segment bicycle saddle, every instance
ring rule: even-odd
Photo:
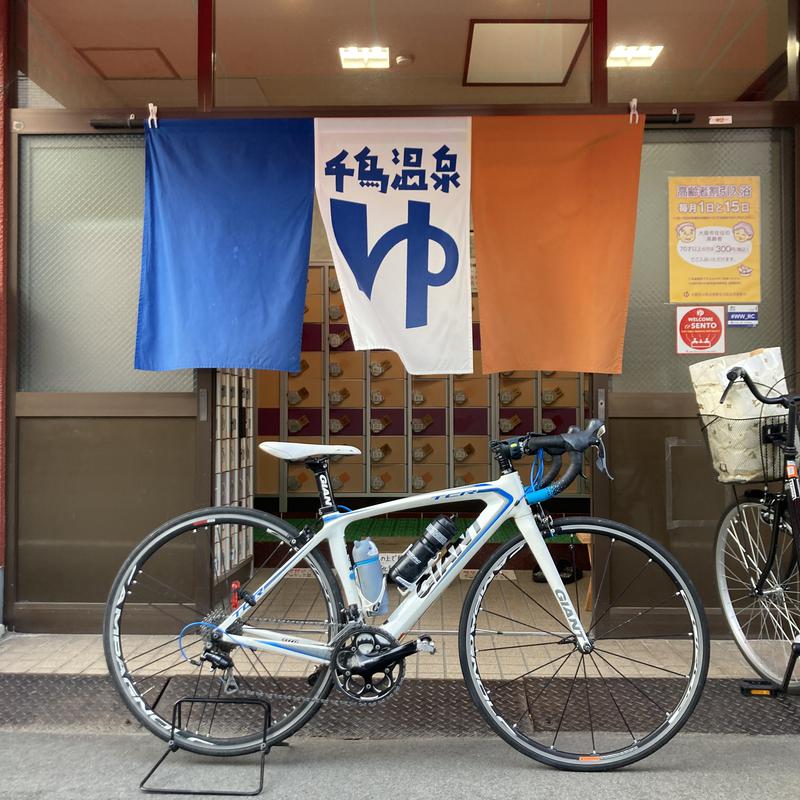
[[[261,442],[258,447],[263,451],[278,458],[290,461],[302,461],[309,458],[339,455],[358,455],[362,452],[356,447],[344,445],[330,445],[287,442]]]

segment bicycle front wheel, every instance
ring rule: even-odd
[[[274,744],[293,734],[312,717],[333,685],[329,664],[321,666],[300,658],[236,645],[222,651],[233,664],[224,669],[201,657],[207,649],[220,650],[213,640],[216,625],[230,613],[237,583],[251,594],[296,552],[298,531],[277,517],[246,509],[219,507],[198,510],[173,519],[154,531],[131,553],[112,584],[104,627],[105,658],[115,687],[137,720],[162,739],[169,739],[174,702],[188,696],[219,699],[260,698],[270,703],[272,720],[266,743]],[[312,551],[240,619],[245,625],[329,644],[340,628],[342,602],[339,587],[326,560]],[[173,738],[179,747],[201,754],[238,755],[259,750],[263,736],[263,711],[255,705],[210,705],[198,703],[190,706]]]
[[[638,531],[618,523],[594,518],[568,518],[555,522],[555,534],[547,545],[569,581],[565,587],[593,646],[590,653],[582,653],[549,586],[518,566],[526,563],[530,551],[520,535],[494,552],[473,581],[462,612],[460,631],[461,666],[472,698],[492,728],[507,742],[526,755],[551,766],[573,770],[605,770],[624,766],[653,753],[670,739],[689,718],[700,697],[708,669],[709,645],[706,619],[697,591],[680,565],[664,548]]]
[[[778,685],[782,684],[794,641],[800,637],[800,576],[791,525],[785,515],[780,519],[774,542],[775,502],[766,503],[759,500],[734,504],[723,514],[717,535],[715,554],[716,578],[721,604],[727,623],[744,658],[762,678]],[[793,693],[800,693],[800,674],[789,682],[788,690]],[[757,586],[775,545],[770,568],[760,591]]]

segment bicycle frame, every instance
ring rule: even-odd
[[[345,544],[345,530],[350,523],[375,516],[427,506],[481,500],[486,504],[484,509],[458,542],[449,546],[442,557],[429,567],[415,586],[408,590],[400,604],[380,627],[397,640],[410,630],[457,576],[467,562],[491,537],[504,521],[513,518],[544,575],[564,615],[567,627],[573,632],[580,648],[589,647],[589,640],[566,590],[529,505],[550,498],[548,488],[526,494],[518,473],[513,471],[494,481],[410,496],[346,513],[329,513],[322,517],[323,527],[253,593],[255,601],[261,600],[301,561],[324,542],[329,544],[333,565],[348,605],[356,605],[363,613],[367,611],[356,588],[352,564]],[[224,641],[230,644],[291,656],[322,664],[330,662],[332,647],[320,642],[245,625],[240,636],[225,634]],[[247,612],[250,606],[244,603],[217,626],[224,631]]]

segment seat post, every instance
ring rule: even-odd
[[[317,486],[320,503],[319,515],[321,516],[327,513],[334,512],[338,510],[330,480],[328,469],[328,460],[325,458],[310,458],[305,460],[306,466],[313,472]]]

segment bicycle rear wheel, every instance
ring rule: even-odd
[[[665,744],[686,722],[699,700],[708,670],[709,644],[706,620],[699,597],[687,574],[667,551],[642,533],[615,522],[593,518],[568,518],[555,522],[555,537],[547,542],[555,561],[566,556],[577,579],[565,586],[594,647],[590,653],[582,653],[548,584],[534,583],[520,567],[529,552],[521,535],[494,552],[473,581],[462,612],[460,632],[461,665],[471,696],[491,727],[507,742],[529,757],[558,768],[583,771],[615,769],[646,757]]]
[[[197,510],[173,519],[150,534],[129,556],[114,581],[106,610],[104,640],[106,659],[113,683],[130,711],[149,730],[164,740],[169,738],[173,703],[182,697],[195,696],[218,698],[257,697],[269,700],[273,716],[267,742],[272,745],[293,734],[313,716],[333,684],[330,666],[241,646],[229,650],[233,665],[228,670],[212,669],[210,663],[199,658],[210,644],[215,625],[231,612],[233,580],[252,593],[296,552],[297,530],[276,517],[247,509],[220,507]],[[340,628],[342,601],[338,585],[325,559],[312,551],[242,618],[245,624],[329,644]],[[174,739],[181,748],[202,754],[238,755],[259,750],[263,736],[263,715],[257,706],[198,706],[190,709]]]
[[[731,506],[722,516],[717,535],[715,551],[716,580],[722,608],[728,625],[744,658],[762,678],[778,685],[783,682],[793,641],[800,636],[800,576],[791,525],[785,515],[780,521],[774,559],[761,591],[757,592],[756,587],[767,562],[773,542],[774,503],[747,500]],[[796,669],[788,688],[790,693],[800,693],[800,670]]]

